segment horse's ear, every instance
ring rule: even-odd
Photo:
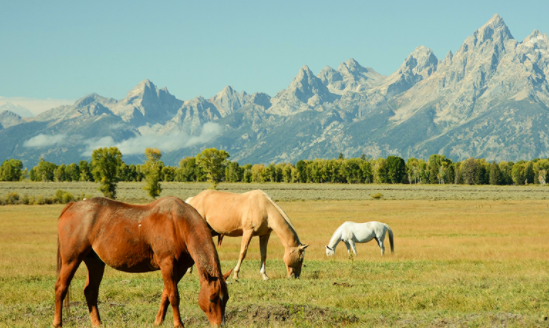
[[[299,246],[300,251],[302,251],[306,249],[309,245],[305,244]]]
[[[326,245],[325,248],[330,250],[331,248],[330,247]]]
[[[227,280],[227,279],[230,275],[232,273],[233,269],[230,270],[226,273],[223,275],[223,279],[226,280]]]

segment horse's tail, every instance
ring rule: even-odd
[[[386,224],[385,225],[388,231],[390,245],[391,249],[391,253],[394,253],[394,248],[393,233],[391,228]]]
[[[223,234],[219,234],[218,237],[218,248],[221,246],[224,235]]]

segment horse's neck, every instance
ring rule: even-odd
[[[341,229],[338,228],[334,234],[332,236],[328,245],[331,249],[335,249],[335,248],[340,241],[341,241],[342,233]]]
[[[195,230],[195,234],[187,235],[186,241],[187,245],[187,249],[189,254],[192,258],[196,265],[197,269],[204,269],[213,276],[218,276],[220,272],[220,266],[219,261],[217,257],[217,252],[209,234],[200,238],[200,233]],[[193,231],[192,228],[188,230]]]
[[[269,225],[273,231],[277,234],[282,243],[285,248],[292,247],[296,247],[301,245],[299,238],[296,231],[290,223],[284,216],[285,214],[280,211],[273,205],[273,211],[269,215]]]
[[[191,249],[189,249],[189,254],[193,259],[198,270],[204,269],[212,276],[218,276],[220,272],[219,264],[212,255],[205,252],[203,248],[199,247],[194,247]]]

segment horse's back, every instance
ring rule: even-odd
[[[256,229],[267,227],[268,209],[272,206],[261,190],[255,190],[240,194],[223,191],[210,190],[206,190],[189,199],[189,204],[193,206],[216,232],[230,236],[238,236],[242,235],[243,230],[251,228]]]
[[[340,226],[341,230],[343,239],[348,239],[354,237],[355,240],[359,242],[367,242],[371,240],[384,234],[384,224],[379,222],[373,221],[363,223],[359,223],[351,221],[347,221]]]

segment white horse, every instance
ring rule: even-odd
[[[335,254],[335,248],[340,241],[344,241],[350,258],[351,256],[350,250],[352,250],[355,256],[357,255],[355,243],[366,243],[375,238],[381,250],[381,255],[384,255],[385,250],[384,241],[386,233],[388,232],[391,249],[392,254],[394,252],[393,237],[393,233],[391,229],[387,224],[375,221],[363,223],[357,223],[348,221],[342,224],[335,232],[331,238],[329,245],[326,246],[326,255],[331,256]]]

